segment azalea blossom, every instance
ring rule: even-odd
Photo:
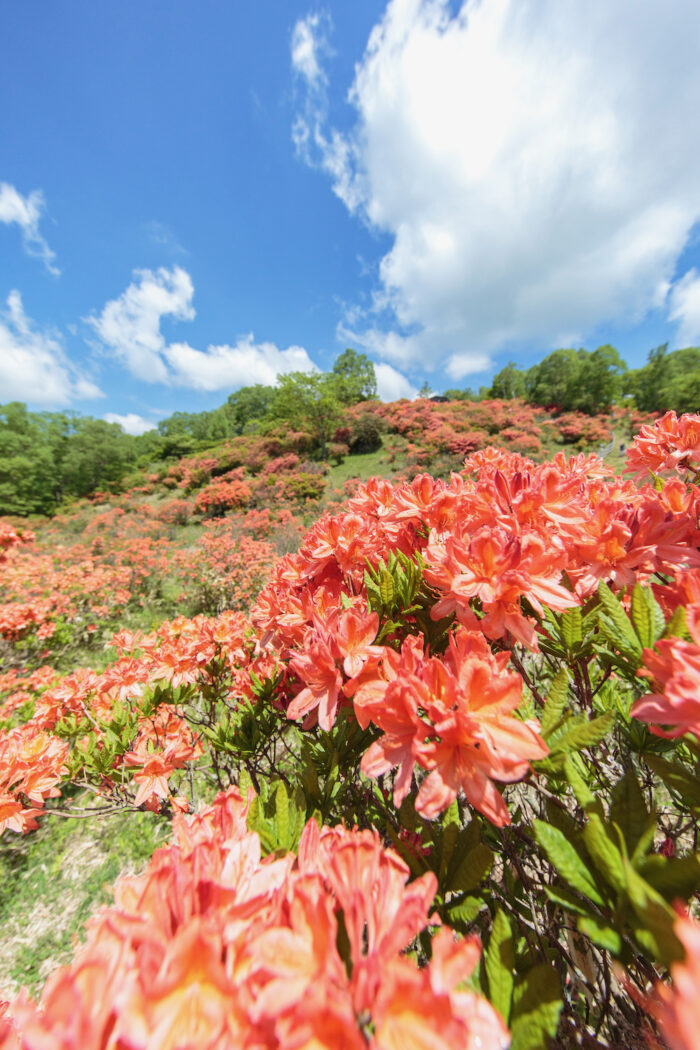
[[[700,1031],[700,923],[681,912],[675,921],[674,929],[686,952],[685,959],[670,966],[671,984],[656,984],[654,997],[650,1003],[651,1010],[658,1022],[662,1035],[671,1050],[697,1050]]]

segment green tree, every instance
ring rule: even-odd
[[[366,355],[348,348],[336,358],[333,368],[333,373],[338,379],[338,399],[345,404],[351,404],[376,398],[377,394],[376,376],[373,364]]]
[[[475,391],[470,387],[462,389],[452,388],[446,389],[442,395],[450,400],[474,402],[480,400],[480,394]]]
[[[342,405],[339,396],[341,379],[333,373],[313,373],[293,372],[278,377],[278,385],[275,389],[275,397],[270,413],[272,418],[286,421],[294,425],[304,426],[309,430],[317,444],[323,461],[327,458],[327,445],[342,419]]]
[[[542,406],[556,406],[563,410],[571,410],[573,396],[576,390],[581,367],[581,361],[575,349],[558,349],[548,355],[538,364],[531,367],[526,374],[525,381],[527,400],[532,404]]]
[[[647,363],[643,368],[631,371],[625,386],[626,392],[632,395],[638,408],[648,412],[664,412],[672,409],[680,413],[698,411],[700,382],[700,348],[690,347],[668,353],[668,343],[650,350]]]
[[[133,461],[136,449],[130,436],[125,434],[118,424],[90,418],[82,418],[76,422],[75,433],[70,436],[63,461],[62,472],[65,490],[71,494],[83,497],[103,488],[113,486],[119,482]]]
[[[258,426],[270,416],[271,410],[276,398],[276,391],[275,387],[260,384],[243,387],[231,394],[223,407],[230,421],[234,434],[240,434],[256,425]]]
[[[51,430],[48,416],[43,417],[28,412],[26,406],[18,401],[0,407],[0,513],[23,515],[35,513],[52,514],[61,495],[61,484],[51,443]]]
[[[607,411],[620,396],[622,391],[623,377],[627,367],[616,349],[609,345],[604,345],[589,353],[584,350],[578,351],[581,367],[571,398],[571,408],[591,414],[601,411]]]
[[[524,398],[526,392],[525,373],[521,370],[511,361],[495,375],[489,393],[490,398],[511,400],[517,398]]]

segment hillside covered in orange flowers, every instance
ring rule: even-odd
[[[144,870],[123,873],[110,904],[90,919],[85,942],[51,960],[61,964],[44,985],[15,965],[0,985],[1,1050],[266,1047],[454,1048],[641,1045],[661,1037],[680,1050],[695,1046],[699,929],[693,917],[700,877],[697,832],[700,720],[700,416],[667,414],[660,420],[616,409],[602,416],[550,412],[518,401],[436,402],[424,399],[388,405],[369,400],[348,407],[326,446],[330,463],[317,458],[310,430],[247,433],[141,473],[125,491],[95,493],[49,518],[5,519],[0,530],[0,858],[6,878],[0,893],[0,915],[9,916],[23,889],[11,870],[72,820],[86,829],[146,820],[165,836]]]

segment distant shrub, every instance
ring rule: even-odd
[[[375,415],[365,414],[354,421],[348,447],[352,453],[369,453],[378,450],[382,445],[382,426],[380,421]]]
[[[248,503],[251,497],[251,490],[244,482],[235,480],[226,482],[215,482],[209,485],[198,494],[195,500],[195,507],[198,512],[207,516],[212,517],[223,515],[227,510],[244,506]]]
[[[349,448],[347,444],[340,442],[330,442],[327,447],[327,452],[329,457],[333,462],[334,464],[338,465],[342,462],[344,458],[349,452]]]
[[[194,507],[192,503],[186,500],[173,499],[163,504],[158,508],[157,515],[158,519],[164,523],[170,525],[184,525],[189,521],[194,511]]]

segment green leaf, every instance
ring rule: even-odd
[[[615,785],[612,792],[609,815],[610,821],[616,823],[622,832],[628,853],[632,855],[643,836],[648,840],[648,830],[651,823],[652,837],[656,821],[655,816],[649,814],[635,771],[630,767]]]
[[[587,780],[587,770],[579,755],[571,755],[565,760],[564,771],[568,781],[580,806],[587,812],[598,812],[602,817],[603,811],[602,805],[590,789]]]
[[[565,707],[568,693],[569,678],[567,668],[562,668],[552,682],[541,717],[542,734],[546,740],[548,734],[554,727],[561,717]]]
[[[598,595],[604,612],[614,626],[617,633],[625,640],[628,647],[635,651],[641,652],[640,642],[618,599],[607,585],[601,580],[598,589]]]
[[[490,848],[484,843],[479,843],[463,857],[450,881],[449,890],[470,891],[475,889],[489,873],[493,865],[494,855]]]
[[[623,859],[627,895],[636,916],[636,921],[632,926],[635,938],[644,950],[651,953],[654,960],[666,966],[677,959],[682,958],[684,953],[679,941],[672,930],[675,917],[673,910],[624,857]]]
[[[507,916],[503,910],[499,908],[496,914],[485,957],[485,969],[488,980],[489,1000],[507,1024],[510,1014],[513,985],[514,952],[512,934]]]
[[[607,924],[605,920],[597,916],[582,916],[577,919],[577,927],[580,932],[588,936],[594,943],[618,956],[622,950],[623,941],[619,932]]]
[[[442,883],[449,866],[459,835],[460,829],[457,823],[449,822],[443,829],[440,838],[440,842],[439,855],[440,859],[439,874],[439,882]]]
[[[394,599],[395,593],[395,588],[393,579],[389,572],[382,566],[379,588],[379,592],[382,602],[385,606],[390,607]]]
[[[545,893],[548,899],[566,910],[581,916],[591,916],[591,910],[582,905],[575,895],[566,889],[560,886],[554,888],[546,886]]]
[[[670,902],[679,897],[687,899],[696,892],[700,882],[700,854],[694,854],[681,858],[667,858],[659,854],[654,854],[645,858],[638,868],[639,873],[660,895]]]
[[[462,895],[458,899],[450,901],[446,908],[447,919],[451,926],[455,926],[458,924],[468,926],[474,921],[481,910],[485,907],[485,903],[481,899],[468,895]]]
[[[602,906],[604,902],[591,875],[574,847],[562,831],[536,818],[533,822],[533,831],[536,840],[561,878],[573,888],[596,903]]]
[[[687,629],[685,609],[682,605],[678,605],[671,618],[667,624],[663,633],[662,637],[666,638],[671,637],[675,637],[682,638],[687,636]]]
[[[642,647],[637,634],[617,599],[602,580],[597,591],[602,605],[599,614],[599,622],[600,630],[610,644],[620,652],[632,665],[634,669],[638,668],[641,662]]]
[[[623,858],[618,847],[613,838],[600,816],[596,813],[591,813],[590,818],[583,830],[583,839],[597,869],[616,892],[621,893],[625,891],[625,871],[623,865]]]
[[[550,757],[567,754],[587,747],[591,747],[600,742],[608,733],[615,721],[615,715],[611,710],[591,721],[580,721],[572,719],[548,739],[550,749]]]
[[[562,1002],[560,981],[555,969],[548,964],[540,964],[528,972],[522,980],[515,985],[511,1024],[511,1050],[547,1050],[550,1041],[556,1034]]]
[[[239,773],[238,787],[244,801],[246,801],[251,793],[255,796],[255,793],[250,775],[245,767],[242,767]]]
[[[655,624],[656,620],[653,608],[649,600],[649,592],[638,583],[633,587],[630,610],[631,620],[642,648],[651,647],[655,640]]]
[[[568,651],[572,652],[582,643],[582,619],[581,608],[577,606],[565,611],[561,617],[561,635]]]
[[[649,754],[645,754],[643,759],[660,778],[668,788],[679,795],[681,803],[690,808],[700,807],[700,779],[679,762],[671,762],[659,756]]]

